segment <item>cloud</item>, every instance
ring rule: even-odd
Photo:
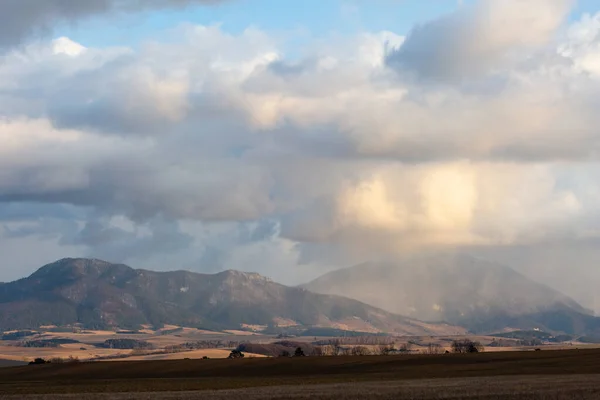
[[[158,9],[187,6],[197,4],[217,4],[221,0],[88,0],[84,1],[76,0],[3,0],[0,4],[0,49],[18,44],[34,36],[46,35],[50,33],[56,25],[67,22],[68,23],[77,22],[88,18],[113,12],[132,12],[150,9]]]
[[[476,76],[504,68],[507,63],[521,56],[528,57],[531,53],[532,49],[547,44],[568,14],[573,3],[573,0],[554,0],[549,2],[544,0],[481,0],[470,5],[460,7],[453,13],[432,21],[419,25],[412,29],[403,45],[388,55],[387,64],[400,70],[407,70],[425,79],[446,81],[460,79],[472,79]]]
[[[361,180],[351,181],[334,193],[328,202],[316,202],[296,216],[287,219],[282,232],[292,239],[305,242],[352,244],[350,251],[372,255],[401,253],[436,248],[450,248],[464,246],[501,246],[514,243],[527,244],[553,240],[560,231],[564,237],[578,234],[571,230],[572,223],[585,215],[596,195],[586,197],[575,187],[559,187],[554,168],[548,165],[528,165],[459,162],[417,166],[396,166],[386,165],[375,168]],[[581,168],[571,167],[561,171],[568,177]]]
[[[49,257],[64,251],[126,262],[148,268],[182,268],[211,271],[232,268],[258,271],[288,282],[297,282],[329,269],[368,260],[442,248],[498,255],[505,248],[539,251],[548,245],[580,246],[597,241],[600,210],[599,117],[600,76],[595,61],[600,53],[600,16],[586,16],[562,30],[563,2],[552,3],[533,19],[531,32],[523,28],[533,2],[483,2],[476,6],[464,6],[446,22],[432,22],[417,29],[406,39],[389,31],[328,38],[291,52],[286,41],[254,28],[230,35],[217,26],[184,25],[167,32],[168,40],[148,43],[136,49],[115,47],[87,48],[68,38],[43,40],[0,55],[0,235],[19,250],[39,239]],[[435,61],[443,47],[438,40],[422,40],[426,32],[457,48],[447,62],[427,65],[418,80],[405,71],[419,64],[394,64],[416,46]],[[511,32],[500,32],[495,18],[490,26],[480,23],[492,8],[514,28]],[[472,35],[441,30],[458,18]],[[19,265],[17,250],[6,256]],[[390,47],[399,48],[386,59]]]

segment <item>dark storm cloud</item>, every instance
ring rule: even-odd
[[[82,229],[73,234],[62,236],[61,245],[87,246],[90,257],[105,258],[115,261],[123,262],[133,257],[140,259],[146,259],[158,254],[168,254],[187,249],[193,243],[193,237],[180,231],[179,227],[177,222],[169,221],[159,218],[155,218],[143,226],[147,231],[146,235],[137,232],[110,225],[107,221],[97,220],[88,221]]]
[[[30,203],[32,202],[16,202],[14,203],[0,203],[0,221],[17,221],[33,219],[49,218],[67,220],[76,219],[82,216],[82,209],[65,204]]]
[[[0,5],[0,48],[15,45],[32,36],[41,35],[51,32],[55,25],[64,22],[76,22],[83,19],[111,12],[131,12],[146,9],[159,9],[173,7],[181,7],[196,4],[215,4],[221,0],[1,0]]]

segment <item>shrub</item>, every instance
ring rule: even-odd
[[[301,347],[299,347],[295,350],[294,357],[303,357],[305,356],[304,352]]]

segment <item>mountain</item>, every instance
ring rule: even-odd
[[[160,325],[167,324],[209,328],[233,329],[248,325],[290,325],[334,328],[360,331],[393,332],[401,334],[427,334],[461,332],[460,328],[437,324],[430,324],[399,316],[348,298],[313,293],[304,289],[283,286],[257,274],[227,271],[211,275],[184,271],[160,272],[133,269],[125,265],[86,259],[64,259],[43,267],[28,277],[17,281],[0,285],[0,330],[34,328],[44,325],[65,325],[79,323],[89,328],[120,327],[134,327],[144,324]]]
[[[570,298],[551,288],[534,281],[508,267],[491,263],[465,255],[435,255],[394,263],[368,263],[329,273],[301,287],[318,293],[341,294],[389,311],[427,321],[445,321],[463,326],[474,332],[490,332],[509,328],[528,329],[536,328],[574,334],[600,330],[600,319],[590,315],[589,311]]]

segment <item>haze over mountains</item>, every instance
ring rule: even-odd
[[[160,325],[171,324],[212,329],[237,329],[249,325],[276,326],[321,327],[370,332],[388,332],[413,335],[463,333],[464,329],[441,324],[430,324],[393,314],[355,300],[333,295],[316,294],[301,288],[287,287],[257,274],[227,271],[212,275],[182,271],[172,272],[158,272],[133,269],[125,265],[90,259],[64,259],[43,267],[27,278],[0,285],[0,329],[5,330],[38,327],[44,325],[66,325],[79,323],[89,328],[134,327],[144,324]]]
[[[463,326],[474,332],[489,332],[510,328],[530,329],[535,328],[576,334],[600,329],[600,319],[593,316],[591,311],[586,309],[569,297],[549,287],[536,282],[508,267],[488,262],[464,255],[441,255],[417,258],[397,263],[367,263],[329,273],[303,286],[309,290],[321,293],[344,295],[387,310],[396,313],[428,321],[444,321]]]

